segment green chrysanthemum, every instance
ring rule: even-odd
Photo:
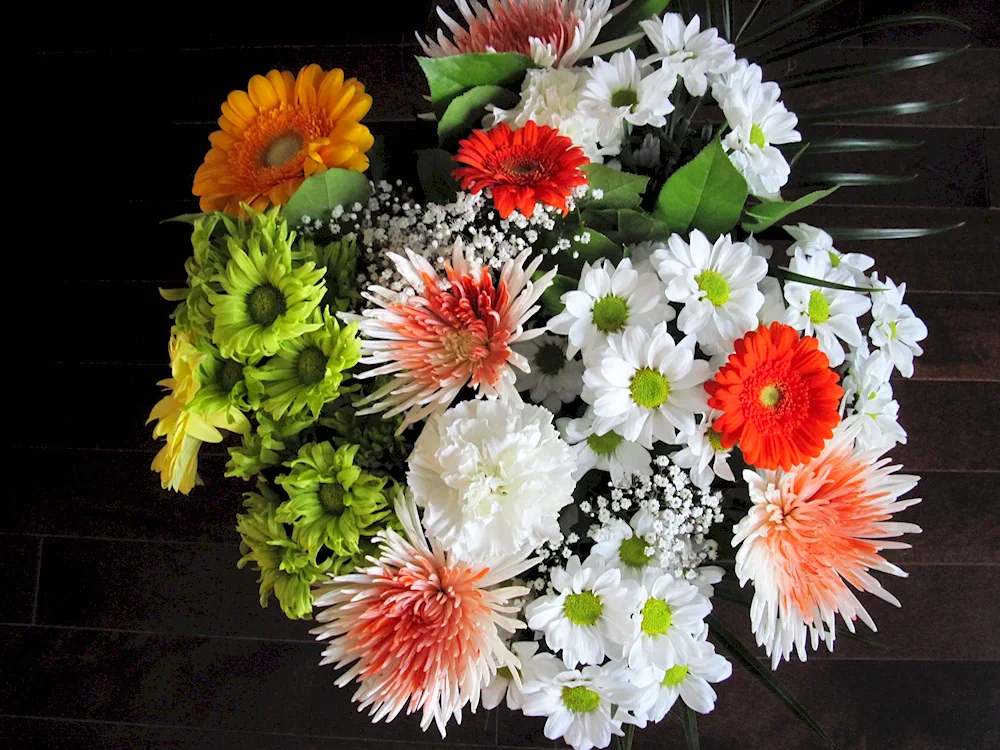
[[[261,403],[263,408],[277,418],[296,415],[304,409],[308,409],[314,419],[318,418],[324,405],[338,397],[346,372],[359,362],[361,354],[361,346],[356,322],[342,328],[337,320],[325,310],[315,315],[315,320],[321,321],[321,328],[284,342],[277,354],[261,366],[247,368],[247,379],[253,403]]]
[[[310,587],[327,573],[333,563],[329,560],[319,563],[296,542],[289,538],[282,523],[276,519],[276,494],[265,486],[259,486],[260,493],[246,493],[244,504],[248,512],[237,516],[237,530],[241,537],[240,551],[243,555],[237,564],[240,569],[253,562],[253,569],[260,572],[260,605],[266,607],[272,591],[276,597],[283,612],[291,619],[307,619],[311,618],[313,599]]]
[[[227,246],[230,257],[225,271],[212,279],[222,286],[222,293],[211,291],[208,295],[215,318],[212,339],[224,357],[246,362],[262,356],[273,356],[284,342],[320,328],[323,323],[313,320],[313,314],[326,291],[322,268],[317,269],[313,262],[294,265],[290,249],[295,235],[289,232],[286,222],[277,220],[277,210],[263,214],[250,211],[251,231],[246,238],[227,237]]]
[[[339,445],[346,443],[360,445],[357,460],[364,465],[370,467],[389,463],[396,459],[406,459],[413,446],[397,430],[402,421],[402,415],[386,418],[382,415],[359,415],[352,401],[365,396],[385,384],[386,379],[381,377],[361,382],[360,390],[349,395],[343,395],[325,406],[319,421],[321,425],[335,431],[334,444]]]
[[[301,444],[299,433],[314,422],[308,412],[304,412],[299,415],[274,421],[266,412],[257,411],[257,426],[255,432],[244,436],[241,445],[228,448],[230,459],[226,467],[226,477],[238,477],[246,480],[259,475],[264,469],[277,466],[296,452]]]
[[[358,292],[355,276],[358,256],[355,237],[350,235],[323,245],[318,245],[311,239],[300,240],[293,249],[293,257],[303,262],[313,261],[316,266],[325,268],[325,281],[327,290],[321,304],[339,312],[347,311],[355,302],[361,298]]]
[[[202,348],[210,355],[201,362],[196,374],[200,386],[189,408],[199,413],[214,411],[233,406],[245,412],[250,411],[251,407],[247,398],[248,393],[244,373],[245,366],[235,360],[223,359],[216,348],[209,344]]]
[[[297,457],[285,465],[293,470],[275,480],[284,487],[289,499],[277,507],[276,518],[294,525],[293,538],[315,556],[325,546],[340,558],[352,557],[360,551],[361,536],[371,536],[384,526],[378,524],[390,516],[389,502],[384,491],[386,480],[364,472],[353,462],[359,446],[345,445],[336,449],[328,442],[306,444],[300,449]]]

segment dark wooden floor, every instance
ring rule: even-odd
[[[158,299],[157,286],[181,280],[188,247],[185,229],[156,221],[192,209],[189,187],[223,97],[258,71],[310,62],[340,66],[363,79],[376,99],[370,120],[404,153],[422,131],[412,123],[424,90],[408,29],[425,25],[426,1],[367,30],[317,23],[264,24],[240,34],[204,19],[157,28],[169,41],[148,41],[144,27],[112,35],[92,19],[64,19],[40,41],[29,73],[40,129],[29,185],[8,220],[6,254],[18,254],[34,291],[25,317],[8,301],[8,330],[17,327],[8,360],[7,513],[3,528],[5,592],[0,597],[0,736],[7,746],[78,748],[125,747],[425,748],[440,742],[408,719],[374,727],[357,714],[307,634],[308,624],[287,622],[276,608],[259,609],[253,573],[236,571],[237,543],[233,525],[242,486],[220,479],[224,456],[209,454],[202,463],[207,485],[187,497],[163,493],[148,468],[155,447],[144,421],[165,372],[169,306]],[[913,379],[894,383],[910,442],[895,453],[910,471],[920,474],[923,502],[903,518],[924,526],[912,549],[893,557],[912,577],[891,584],[904,609],[871,604],[883,650],[840,641],[836,654],[781,666],[779,675],[844,748],[1000,748],[1000,440],[1000,266],[996,237],[1000,220],[999,11],[989,3],[854,0],[836,12],[864,19],[881,10],[945,10],[973,23],[972,49],[954,61],[888,78],[788,93],[788,106],[966,97],[955,109],[855,127],[827,126],[830,133],[917,137],[925,145],[905,155],[854,160],[806,156],[802,170],[845,171],[861,166],[922,177],[899,187],[843,189],[801,218],[822,226],[902,226],[966,222],[965,229],[940,237],[839,247],[873,252],[881,271],[908,283],[908,300],[931,330]],[[739,672],[719,687],[718,710],[701,721],[703,748],[815,748],[818,742],[752,679]],[[908,49],[963,42],[954,32],[911,30],[856,38],[797,61],[797,71],[853,59],[881,59]],[[449,747],[546,747],[539,721],[502,711],[472,716],[449,734]],[[639,736],[638,748],[684,746],[679,726],[669,721]],[[719,610],[745,634],[742,611]],[[774,17],[787,10],[791,0],[772,0]]]

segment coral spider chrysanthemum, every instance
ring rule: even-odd
[[[307,177],[333,167],[361,171],[368,167],[367,152],[373,144],[373,136],[360,121],[372,106],[372,98],[356,79],[345,79],[342,69],[325,72],[316,64],[303,67],[296,78],[290,71],[271,70],[266,76],[257,75],[250,79],[247,91],[233,91],[221,106],[220,129],[209,136],[212,146],[195,176],[193,194],[200,197],[202,211],[220,210],[235,215],[242,215],[241,202],[260,212],[270,205],[283,205]]]
[[[477,193],[491,187],[494,204],[502,218],[508,218],[515,208],[526,216],[532,216],[537,201],[567,213],[566,201],[573,188],[587,183],[586,174],[579,168],[589,162],[583,151],[555,129],[528,121],[524,128],[514,131],[504,122],[487,131],[475,130],[469,138],[462,140],[454,160],[464,165],[452,173],[460,181],[462,189]]]
[[[819,455],[840,419],[838,407],[843,391],[826,355],[819,351],[817,338],[802,337],[791,327],[775,322],[769,328],[764,326],[736,341],[735,350],[713,379],[704,384],[709,396],[708,405],[724,413],[713,422],[713,429],[720,434],[722,447],[729,448],[738,443],[747,463],[762,469],[787,469]]]

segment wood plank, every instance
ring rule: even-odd
[[[1000,381],[1000,294],[959,294],[909,293],[903,298],[927,325],[929,334],[923,345],[924,355],[916,359],[913,380]]]
[[[1000,47],[1000,28],[995,21],[995,8],[977,0],[862,0],[862,17],[865,22],[886,16],[907,13],[939,13],[959,20],[970,26],[970,31],[927,25],[905,27],[866,34],[863,38],[865,46],[913,47],[930,48],[953,47],[971,44],[976,47]]]
[[[990,196],[989,204],[992,209],[1000,208],[1000,129],[989,129],[984,132],[984,138],[985,144],[984,149],[987,156],[987,166],[988,188]]]
[[[6,584],[5,596],[0,597],[0,622],[11,623],[29,624],[33,622],[40,553],[42,549],[42,542],[39,537],[18,535],[3,535],[6,558],[4,564]]]

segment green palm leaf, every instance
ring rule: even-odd
[[[700,750],[700,743],[697,719],[697,713],[684,704],[680,707],[681,718],[681,722],[683,726],[688,747],[689,750]]]
[[[962,221],[951,225],[936,227],[900,228],[831,228],[826,230],[834,240],[843,240],[847,241],[864,240],[910,239],[944,233],[964,226],[966,222]]]
[[[801,87],[867,76],[884,74],[922,67],[938,63],[955,57],[969,49],[968,45],[964,47],[905,56],[877,63],[865,62],[835,66],[788,77],[777,80],[783,91]]]
[[[798,182],[805,185],[824,184],[848,186],[883,185],[899,184],[911,181],[917,178],[920,174],[904,175],[893,175],[865,173],[815,172],[799,175]]]
[[[809,150],[810,155],[815,154],[870,152],[913,149],[923,145],[923,141],[918,141],[895,139],[865,138],[856,138],[844,137],[842,138],[831,138],[814,141],[810,143]]]
[[[791,13],[772,24],[760,32],[743,40],[740,46],[747,46],[759,42],[800,21],[822,13],[844,2],[844,0],[814,0],[814,1]]]
[[[738,43],[744,32],[748,29],[755,19],[764,3],[764,0],[756,0],[755,4],[739,29],[733,42]]]
[[[964,100],[960,98],[955,100],[907,102],[894,104],[859,107],[854,106],[820,109],[796,113],[799,122],[819,122],[840,120],[847,117],[856,117],[860,118],[877,117],[882,115],[895,116],[926,113],[956,105]]]

